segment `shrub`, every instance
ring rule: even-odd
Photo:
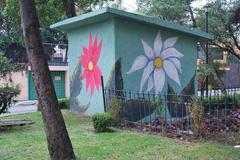
[[[162,115],[162,114],[164,111],[164,105],[161,99],[157,100],[156,100],[152,102],[156,109],[155,110],[156,114],[161,115]]]
[[[227,95],[228,96],[221,95],[223,96],[215,96],[203,97],[199,98],[201,99],[201,102],[205,109],[205,111],[207,111],[215,109],[224,109],[226,107],[228,109],[234,108],[235,107],[239,107],[240,101],[240,96],[238,95],[233,96]]]
[[[204,113],[204,108],[201,102],[198,98],[194,97],[193,98],[193,99],[189,107],[189,111],[191,114],[191,125],[194,135],[200,137],[198,136],[203,137],[205,135],[203,119]]]
[[[10,63],[10,62],[7,57],[5,57],[3,53],[0,52],[0,78],[3,79],[8,79],[12,76],[9,76],[11,73],[12,72],[18,71],[19,68],[15,65]]]
[[[108,131],[111,124],[112,117],[110,113],[96,113],[92,116],[93,124],[94,128],[96,132],[104,132]]]
[[[123,108],[123,117],[124,119],[129,121],[133,121],[135,122],[140,120],[153,113],[156,107],[152,103],[152,102],[147,100],[141,99],[132,99],[125,102]]]
[[[69,98],[64,98],[66,99],[59,99],[58,101],[60,109],[70,109],[70,102]]]
[[[9,110],[8,109],[13,101],[13,100],[20,92],[19,86],[11,86],[8,84],[4,84],[6,85],[0,86],[0,114],[5,113]]]
[[[112,117],[112,125],[115,126],[120,126],[122,121],[122,117],[123,107],[124,104],[122,100],[117,98],[113,98],[111,102],[108,107],[108,112],[111,113]]]

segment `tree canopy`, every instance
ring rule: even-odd
[[[39,17],[40,25],[42,27],[47,27],[52,24],[64,18],[64,14],[65,12],[62,2],[62,0],[35,0],[37,13]],[[3,15],[7,17],[18,26],[21,27],[21,24],[19,12],[19,6],[17,1],[15,0],[5,0],[4,2]]]
[[[40,27],[43,28],[47,27],[56,22],[65,18],[64,0],[35,0],[37,14],[39,18]],[[4,0],[3,15],[7,17],[13,22],[19,26],[20,26],[20,21],[19,8],[18,4],[16,0]],[[96,6],[102,5],[106,2],[111,1],[109,0],[73,0],[76,9],[76,15],[92,11]]]
[[[0,52],[0,79],[4,78],[9,74],[14,71],[17,71],[17,67],[13,64],[11,64],[7,58],[3,55],[4,54]]]
[[[189,17],[187,8],[188,8],[186,1],[187,0],[177,0],[179,1],[173,0],[138,0],[138,11],[141,13],[151,16],[155,17],[172,21],[176,21],[182,23],[186,22],[187,21]]]
[[[209,32],[214,35],[215,39],[210,42],[211,45],[221,49],[223,51],[227,51],[238,59],[240,59],[240,18],[240,0],[209,0],[207,6],[208,4],[208,24]],[[138,0],[139,7],[138,10],[141,13],[151,16],[161,18],[167,20],[183,23],[190,26],[201,30],[205,30],[206,26],[206,11],[204,7],[198,8],[192,4],[198,0],[181,0],[177,1],[173,0]],[[224,91],[224,86],[220,78],[221,74],[218,74],[218,70],[211,70],[211,74],[215,82],[221,87],[222,91]],[[213,67],[213,56],[210,51],[208,63]],[[201,43],[200,47],[205,53],[205,44]],[[207,67],[202,66],[203,70]]]
[[[239,59],[240,59],[240,55],[236,49],[240,50],[240,16],[240,0],[210,0],[208,3],[209,10],[208,8],[209,16],[208,14],[209,21],[208,26],[209,24],[209,32],[213,34],[215,38],[212,44],[222,49],[228,51]],[[193,7],[192,3],[197,0],[181,0],[177,1],[173,0],[138,0],[139,8],[139,12],[147,15],[157,17],[168,20],[187,24],[202,30],[205,30],[205,22],[206,18],[205,13],[205,8],[199,8]]]
[[[214,45],[222,49],[227,51],[235,56],[239,59],[240,59],[240,55],[236,49],[240,50],[240,29],[239,31],[240,24],[239,22],[240,20],[236,17],[239,16],[240,1],[236,1],[220,0],[214,0],[209,2],[209,32],[212,33],[215,37],[214,42],[213,40],[212,45]],[[197,22],[199,29],[204,29],[205,27],[204,23],[205,21],[205,15],[204,11],[200,10],[199,9],[197,16],[196,15]]]
[[[49,28],[50,25],[65,18],[66,18],[66,12],[64,4],[65,0],[35,0],[37,15],[38,15],[43,42],[54,43],[67,43],[67,39],[63,33]],[[0,49],[4,51],[10,44],[15,43],[23,46],[24,42],[23,41],[19,11],[19,6],[17,0],[3,0],[3,6],[2,13],[0,9],[0,26],[1,24],[0,33],[1,38],[0,41]],[[107,2],[112,0],[73,0],[76,10],[77,15],[91,11],[97,7],[95,6],[103,6]]]

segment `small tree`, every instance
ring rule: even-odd
[[[205,95],[204,94],[205,86],[204,87],[206,80],[207,76],[209,76],[213,73],[213,69],[214,70],[212,66],[209,65],[204,62],[203,63],[198,65],[197,70],[197,79],[200,84],[201,90],[201,96]]]
[[[191,114],[191,125],[194,135],[198,137],[202,137],[206,136],[206,134],[204,128],[204,120],[203,122],[204,114],[204,108],[201,101],[197,97],[193,97],[192,101],[189,107],[189,111]]]
[[[17,96],[18,95],[20,91],[18,86],[9,85],[8,83],[1,85],[0,88],[0,114],[5,113],[6,113],[13,100],[13,98]],[[17,71],[17,67],[9,62],[7,58],[2,55],[4,54],[0,53],[0,79],[6,79],[11,72],[16,71]]]
[[[8,58],[4,56],[3,53],[0,52],[0,79],[5,79],[7,78],[7,74],[8,75],[12,72],[17,71],[17,69],[16,65],[10,63],[8,59],[6,59]]]
[[[12,102],[14,97],[16,97],[19,93],[20,91],[18,85],[17,87],[11,86],[7,84],[4,84],[6,85],[0,87],[0,114],[5,113],[9,110],[8,109],[10,106]]]

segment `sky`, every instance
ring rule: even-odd
[[[207,0],[198,0],[193,3],[192,4],[193,7],[196,8],[201,8],[207,4]]]
[[[137,1],[136,3],[137,0],[122,0],[122,7],[127,9],[128,11],[132,12],[136,11],[137,7],[137,3],[136,5]]]
[[[136,1],[138,0],[122,0],[122,7],[127,9],[127,11],[134,12],[136,11],[137,7]],[[196,8],[200,8],[204,6],[205,4],[206,6],[207,0],[198,0],[193,3],[192,4],[193,7]]]

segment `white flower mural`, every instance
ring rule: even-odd
[[[181,84],[179,79],[178,70],[177,72],[178,69],[180,73],[182,73],[181,64],[179,59],[183,57],[183,54],[173,47],[177,41],[178,37],[171,37],[167,39],[163,42],[162,40],[160,31],[159,31],[155,39],[154,44],[154,48],[152,49],[143,39],[142,42],[143,46],[145,54],[146,55],[141,55],[137,57],[136,58],[133,63],[131,69],[126,74],[130,74],[140,69],[144,68],[143,74],[141,79],[140,90],[141,91],[147,80],[148,82],[147,91],[151,91],[154,87],[157,94],[161,92],[164,86],[166,79],[165,77],[166,75],[174,81],[180,86],[181,86]]]

